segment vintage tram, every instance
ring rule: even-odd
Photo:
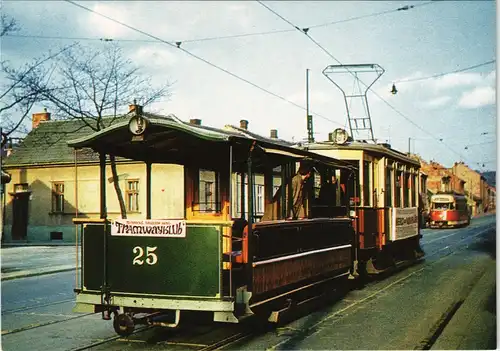
[[[395,266],[419,259],[424,253],[420,246],[420,235],[422,206],[420,202],[421,194],[421,183],[420,162],[416,159],[391,148],[389,144],[378,144],[361,141],[353,141],[344,129],[339,128],[329,134],[329,141],[301,144],[300,148],[316,153],[342,160],[351,164],[357,168],[353,177],[348,177],[340,172],[337,181],[340,187],[349,187],[354,190],[349,198],[356,235],[356,261],[360,272],[377,274]]]
[[[449,227],[466,226],[470,224],[470,218],[471,220],[469,205],[468,207],[467,199],[464,195],[453,192],[439,192],[431,196],[431,200],[429,224],[429,228],[438,228]]]
[[[297,296],[311,298],[314,290],[337,284],[350,277],[354,269],[354,231],[349,214],[349,203],[326,204],[320,200],[312,180],[303,182],[302,200],[305,216],[297,216],[293,210],[296,190],[292,181],[299,165],[322,178],[339,173],[343,179],[352,179],[357,171],[357,165],[295,148],[282,140],[260,137],[236,126],[218,129],[185,122],[173,117],[145,117],[137,107],[134,117],[87,136],[68,143],[76,149],[91,149],[100,156],[100,218],[75,218],[74,222],[80,226],[82,270],[76,292],[76,311],[101,312],[104,320],[114,318],[113,324],[117,334],[129,335],[137,323],[175,327],[185,318],[207,316],[212,321],[236,323],[253,314],[264,314],[273,320],[273,311],[279,311]],[[144,162],[146,175],[146,213],[132,219],[114,218],[107,212],[107,200],[112,195],[106,193],[110,157]],[[181,165],[184,188],[181,197],[175,199],[184,216],[171,218],[166,214],[152,217],[152,213],[161,213],[161,209],[154,209],[152,198],[170,195],[161,192],[152,185],[152,166],[159,163]],[[369,230],[369,212],[360,210],[362,248],[388,244]],[[265,208],[257,211],[255,204],[263,198]],[[345,191],[346,197],[352,197],[350,185],[346,184]],[[399,240],[403,234],[396,230],[394,240]],[[262,180],[262,188],[255,188],[255,181]],[[413,240],[407,233],[404,239]]]

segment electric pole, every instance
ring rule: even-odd
[[[309,114],[309,69],[306,69],[306,112],[307,124],[308,140],[309,144],[314,142],[313,129],[313,122],[312,115]]]

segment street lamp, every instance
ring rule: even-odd
[[[393,95],[397,94],[398,90],[396,88],[395,84],[393,84],[392,87],[391,91],[390,91]]]

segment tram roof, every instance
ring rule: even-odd
[[[193,158],[204,161],[220,161],[224,154],[223,145],[234,145],[233,152],[241,161],[246,160],[250,146],[255,142],[255,147],[274,159],[293,158],[299,160],[304,160],[336,167],[354,169],[352,165],[337,159],[293,147],[291,143],[284,140],[264,137],[246,130],[232,126],[227,126],[222,129],[188,123],[176,118],[167,118],[149,117],[147,121],[147,128],[142,141],[134,141],[133,136],[128,127],[129,121],[121,121],[106,128],[80,138],[68,141],[69,146],[75,148],[91,148],[96,151],[111,154],[133,160],[185,164],[188,159]]]
[[[332,142],[321,142],[311,143],[303,145],[304,149],[312,151],[317,150],[327,150],[331,149],[340,150],[360,150],[380,155],[381,156],[388,157],[405,163],[409,163],[420,167],[420,162],[417,160],[399,151],[393,149],[385,145],[379,144],[373,144],[362,142],[357,141],[353,141],[343,145],[336,144]]]

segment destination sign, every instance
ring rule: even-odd
[[[410,208],[392,208],[392,222],[390,236],[390,240],[394,241],[408,238],[419,234],[418,225],[418,208],[414,207]]]
[[[432,197],[432,201],[435,202],[452,202],[453,200],[452,198],[448,197]]]
[[[116,236],[141,236],[164,237],[171,237],[186,238],[186,224],[185,220],[138,220],[116,219],[111,226],[111,235]]]

